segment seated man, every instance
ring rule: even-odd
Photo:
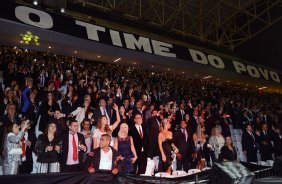
[[[89,153],[89,154],[85,162],[86,166],[86,170],[87,169],[89,173],[111,173],[115,175],[121,172],[121,165],[122,157],[119,152],[114,149],[115,148],[110,147],[111,137],[111,136],[107,134],[103,134],[100,139],[100,143],[98,148],[94,149],[93,152]]]

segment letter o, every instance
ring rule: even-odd
[[[37,27],[45,29],[49,29],[53,27],[53,20],[51,16],[47,13],[40,10],[38,10],[28,7],[23,6],[19,6],[15,8],[15,16],[21,21],[27,24]],[[32,14],[30,13],[37,14],[35,15],[39,16],[40,20],[39,22],[35,22],[30,19],[29,14]]]
[[[250,76],[254,77],[255,78],[260,78],[260,74],[256,67],[249,65],[247,65],[247,70]]]
[[[208,55],[208,60],[211,65],[216,68],[223,69],[225,68],[225,65],[223,61],[220,57],[212,55]]]

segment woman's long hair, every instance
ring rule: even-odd
[[[121,128],[124,124],[125,125],[128,127],[128,124],[126,123],[122,123],[121,122],[120,127],[118,134],[118,137],[122,138],[120,137],[122,137],[122,133]],[[128,137],[128,130],[126,134],[127,134]]]
[[[226,138],[228,138],[229,137],[231,141],[231,145],[233,149],[234,148],[233,141],[231,137],[231,135],[230,137],[229,135],[225,137],[225,141],[224,145],[228,146],[227,143]]]
[[[56,131],[54,133],[54,139],[58,137],[57,132],[57,128],[58,128],[56,124],[57,123],[51,122],[50,121],[47,125],[45,130],[43,134],[45,138],[46,136],[48,140],[48,130],[51,124],[55,124],[56,126]]]
[[[108,118],[104,115],[103,115],[99,117],[97,125],[97,129],[101,129],[102,127],[102,118],[104,117]],[[108,124],[106,124],[105,127],[105,131],[108,133],[112,133],[112,132]]]
[[[164,120],[163,118],[161,122],[160,126],[161,124],[160,128],[160,132],[164,130],[166,125],[167,125],[168,121],[168,119],[166,118]]]

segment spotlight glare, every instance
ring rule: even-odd
[[[61,8],[60,11],[61,13],[65,13],[65,9],[63,8]]]
[[[33,3],[33,5],[37,6],[38,5],[38,1],[36,0],[34,0]]]
[[[121,60],[123,58],[118,58],[114,60],[115,63]]]

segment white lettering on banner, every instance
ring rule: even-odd
[[[84,22],[78,20],[74,21],[76,22],[76,24],[81,26],[86,27],[87,35],[89,40],[90,39],[95,41],[99,41],[98,31],[105,32],[105,27],[98,26],[94,25]]]
[[[244,66],[246,65],[240,62],[234,61],[233,60],[233,64],[237,73],[248,72],[248,74],[252,77],[257,78],[261,78],[262,75],[265,78],[263,79],[269,80],[269,75],[273,81],[279,83],[280,83],[280,79],[279,75],[275,72],[266,70],[266,69],[257,68],[254,66],[250,65]]]
[[[261,77],[259,72],[256,67],[249,65],[247,65],[247,70],[250,76],[256,78],[260,78]]]
[[[140,36],[138,40],[137,40],[133,34],[124,33],[124,37],[126,45],[127,48],[130,49],[136,50],[136,46],[140,51],[142,47],[143,48],[145,52],[150,53],[152,53],[152,51],[149,38],[143,37]]]
[[[189,51],[193,61],[197,63],[203,64],[207,65],[208,63],[208,61],[204,53],[202,53],[202,52],[191,49],[189,49]]]
[[[216,68],[220,69],[224,69],[225,67],[225,65],[223,61],[220,57],[212,55],[208,55],[208,60],[211,65]]]
[[[264,69],[258,68],[259,71],[263,76],[266,80],[269,80],[269,77],[268,70]]]
[[[270,71],[269,73],[273,81],[280,83],[280,79],[278,74],[276,72]]]
[[[120,33],[119,32],[114,30],[110,30],[110,34],[112,41],[113,45],[121,47],[123,47],[123,45],[121,41]]]
[[[176,58],[176,54],[174,53],[170,53],[170,52],[169,48],[173,48],[172,44],[167,43],[159,41],[154,40],[150,41],[152,42],[153,50],[154,50],[154,54],[160,55],[161,56],[172,57]]]
[[[19,6],[15,8],[15,14],[16,18],[25,23],[33,26],[45,29],[49,29],[53,27],[53,20],[51,16],[47,13],[44,12],[40,10],[35,9],[28,7],[23,6]],[[34,14],[38,16],[39,17],[39,21],[37,22],[30,19],[30,14]]]
[[[220,57],[212,55],[208,55],[207,58],[205,54],[199,51],[191,49],[189,49],[189,51],[193,61],[197,63],[198,63],[202,64],[207,65],[209,64],[215,68],[222,69],[226,68],[225,67],[225,65],[223,61]]]
[[[235,61],[233,61],[233,64],[237,73],[241,73],[247,71],[245,65],[242,63]]]

